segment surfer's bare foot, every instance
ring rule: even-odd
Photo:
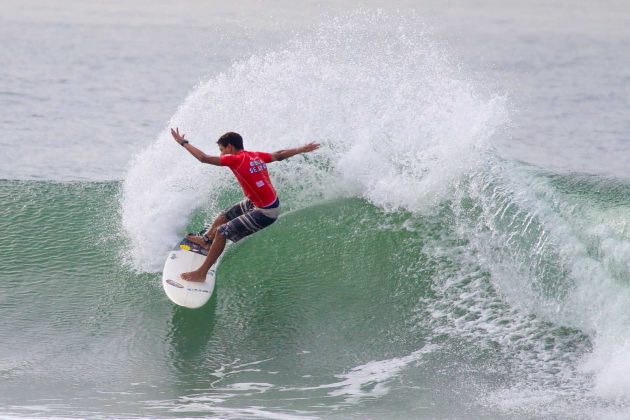
[[[201,282],[205,281],[206,275],[198,271],[194,271],[192,272],[182,273],[181,276],[182,279],[189,281],[197,282]]]
[[[190,241],[206,249],[210,248],[212,241],[208,242],[204,241],[203,237],[198,235],[190,235],[190,234],[185,237]]]

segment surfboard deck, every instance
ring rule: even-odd
[[[208,273],[204,282],[194,282],[183,280],[180,275],[185,272],[189,272],[199,268],[205,259],[208,251],[184,238],[175,249],[171,251],[167,257],[164,267],[162,281],[163,288],[168,298],[174,303],[181,306],[194,309],[202,306],[207,303],[212,295],[215,284],[215,274],[216,264],[212,266]]]

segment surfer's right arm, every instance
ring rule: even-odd
[[[207,155],[202,151],[189,143],[189,141],[185,138],[185,134],[180,135],[177,127],[174,131],[171,127],[171,133],[175,141],[176,141],[190,153],[198,160],[203,163],[206,163],[218,166],[221,166],[220,157],[216,156]]]

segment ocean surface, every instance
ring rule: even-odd
[[[0,1],[0,373],[0,418],[439,419],[630,419],[630,13],[628,2],[372,1],[235,1]],[[166,255],[186,231],[196,231],[242,195],[229,170],[200,164],[171,140],[168,127],[179,127],[198,148],[216,154],[216,139],[227,130],[242,133],[247,149],[273,151],[316,140],[323,144],[319,151],[268,166],[283,203],[283,215],[273,226],[226,249],[218,268],[215,294],[207,305],[194,311],[172,305],[161,289],[161,271]]]

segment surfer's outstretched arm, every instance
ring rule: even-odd
[[[206,163],[218,166],[221,166],[219,157],[205,154],[205,153],[191,144],[189,142],[185,137],[185,133],[180,135],[177,127],[174,131],[171,127],[171,134],[175,140],[198,160],[203,163]]]
[[[319,143],[312,142],[305,145],[296,148],[280,150],[272,153],[273,161],[280,161],[291,157],[296,155],[313,151],[320,147]]]

